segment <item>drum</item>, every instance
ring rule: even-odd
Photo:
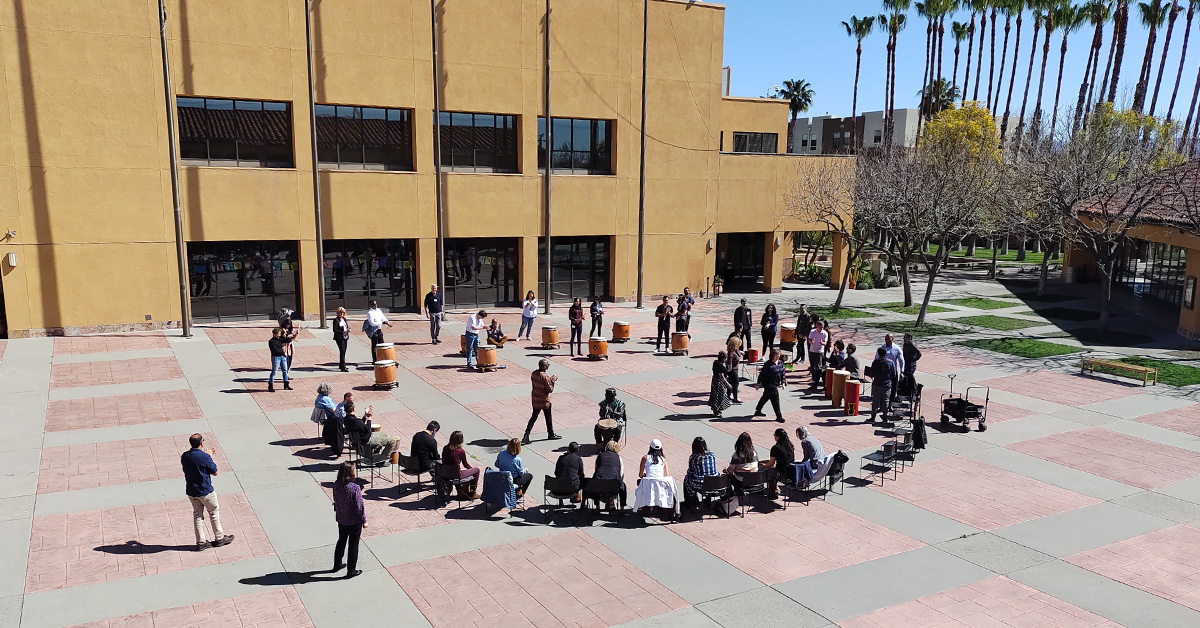
[[[480,345],[477,350],[478,368],[486,368],[495,367],[497,363],[496,349],[495,345]]]
[[[748,349],[745,354],[745,358],[748,363],[754,364],[759,361],[759,351],[756,349]]]
[[[835,369],[831,367],[827,367],[825,371],[824,384],[824,391],[826,399],[832,400],[833,372],[834,374]]]
[[[615,342],[621,343],[629,341],[630,337],[630,326],[629,322],[615,321],[612,327],[612,341]]]
[[[594,359],[608,359],[607,349],[608,343],[606,338],[602,337],[591,337],[589,340],[589,358]]]
[[[381,343],[376,346],[376,352],[375,361],[396,361],[396,351],[393,343]]]
[[[619,423],[614,419],[601,419],[597,421],[595,430],[598,448],[608,442],[616,439],[619,431]]]
[[[460,353],[464,355],[467,353],[467,339],[465,333],[460,336]]]
[[[689,336],[687,332],[672,332],[671,345],[672,353],[679,354],[687,354],[688,352]]]
[[[859,402],[861,391],[861,383],[857,380],[849,379],[845,382],[844,401],[845,415],[850,416],[857,416],[859,412]]]
[[[374,363],[375,385],[378,388],[390,388],[396,386],[396,361],[378,361]]]
[[[558,326],[542,326],[542,344],[543,348],[557,348],[559,345],[558,330]]]
[[[845,393],[845,386],[850,375],[849,371],[841,370],[837,370],[833,372],[832,394],[831,399],[833,408],[841,407]]]
[[[794,343],[796,339],[796,325],[794,324],[786,323],[781,325],[781,334],[780,339],[781,343]]]

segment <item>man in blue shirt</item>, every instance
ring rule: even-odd
[[[230,544],[234,539],[233,535],[224,534],[220,526],[218,501],[211,483],[211,476],[219,473],[211,455],[215,450],[203,450],[204,437],[197,432],[188,439],[192,448],[181,455],[181,463],[185,478],[187,495],[193,506],[193,515],[197,546],[197,551],[202,551],[211,547],[219,547]],[[204,520],[207,511],[213,529],[214,539],[210,544],[206,539]]]

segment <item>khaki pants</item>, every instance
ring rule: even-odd
[[[393,452],[398,451],[400,438],[395,437],[391,437],[381,431],[372,434],[367,444],[371,451],[380,453],[384,457],[390,457]]]
[[[206,532],[204,523],[205,513],[207,511],[212,527],[215,541],[224,537],[219,518],[219,507],[216,494],[210,493],[202,497],[189,496],[193,509],[193,515],[196,539],[198,545],[206,542]]]

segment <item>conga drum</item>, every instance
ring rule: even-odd
[[[759,351],[756,349],[747,349],[745,358],[748,363],[754,364],[758,363],[759,359]]]
[[[607,339],[603,337],[589,337],[589,358],[595,360],[604,359],[608,359],[607,348]]]
[[[796,324],[786,323],[781,325],[781,334],[780,339],[781,343],[794,343],[796,339]]]
[[[827,367],[825,371],[824,384],[824,391],[826,398],[832,400],[832,382],[835,369],[831,367]]]
[[[618,436],[619,432],[619,423],[614,419],[606,419],[598,419],[595,430],[595,434],[598,448],[602,448],[605,443],[615,440]]]
[[[376,361],[396,361],[396,351],[393,343],[381,343],[376,346]]]
[[[628,342],[630,339],[630,326],[629,322],[617,321],[613,323],[612,330],[612,341],[618,343]]]
[[[466,355],[467,351],[467,341],[465,333],[460,336],[460,350],[461,354]]]
[[[673,354],[688,354],[688,349],[689,337],[687,332],[672,332],[671,347]]]
[[[397,386],[396,377],[396,361],[378,361],[374,363],[375,382],[374,387],[377,389],[390,389]]]
[[[559,348],[558,328],[557,326],[542,326],[542,348]]]
[[[857,380],[849,379],[845,382],[844,401],[845,415],[850,416],[857,416],[859,412],[859,403],[861,391],[861,383]]]
[[[845,386],[850,374],[849,371],[841,370],[837,370],[833,372],[832,397],[832,406],[836,408],[842,406],[843,399],[845,394]]]
[[[478,365],[479,369],[493,369],[497,366],[496,346],[490,345],[480,345],[477,350]]]

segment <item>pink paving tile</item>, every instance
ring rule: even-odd
[[[219,514],[223,531],[236,537],[233,544],[200,552],[196,552],[191,503],[186,500],[37,517],[33,522],[25,592],[30,593],[231,562],[271,555],[274,551],[244,494],[219,495]]]
[[[1136,387],[1122,383],[1079,374],[1069,374],[1041,370],[982,381],[978,383],[1025,396],[1070,406],[1076,406],[1118,399],[1140,393],[1142,387]]]
[[[291,370],[291,374],[299,376],[314,371],[316,367],[336,367],[338,363],[338,356],[334,349],[321,345],[295,346]],[[242,373],[254,372],[268,374],[270,370],[270,353],[265,342],[261,350],[257,350],[226,352],[222,354],[232,371]],[[328,370],[321,368],[317,374],[327,374]]]
[[[989,399],[987,403],[987,424],[993,424],[1034,415],[1035,411],[1005,404]],[[922,406],[927,417],[931,417],[936,422],[940,413],[942,397],[947,394],[949,390],[926,386],[922,390]],[[983,390],[971,390],[970,401],[984,404]],[[958,385],[955,388],[955,395],[961,394],[964,390],[964,386]]]
[[[673,367],[672,358],[661,358],[626,344],[608,343],[608,360],[592,360],[586,357],[572,357],[568,355],[557,355],[549,356],[554,364],[591,377],[605,377],[622,374],[668,369]],[[583,346],[584,353],[589,350],[586,340]]]
[[[243,325],[226,327],[222,326],[205,327],[204,332],[212,343],[216,345],[248,343],[260,343],[264,345],[271,337],[275,325]],[[316,338],[307,328],[297,327],[297,339],[307,339]],[[361,328],[361,320],[357,325]],[[351,325],[352,330],[356,325]]]
[[[647,433],[627,438],[623,438],[619,453],[623,463],[626,482],[630,492],[630,498],[632,502],[632,492],[636,486],[636,480],[641,457],[647,453],[650,439],[659,438],[667,459],[668,472],[681,484],[686,471],[691,450],[691,442],[687,443],[663,434]],[[594,471],[597,451],[590,437],[580,442],[579,454],[582,459],[586,476],[590,477]],[[554,449],[541,452],[542,456],[553,463],[566,451],[567,446],[564,440],[562,445]]]
[[[521,437],[532,411],[531,400],[528,394],[519,397],[467,404],[466,409],[483,419],[509,437]],[[594,401],[573,392],[554,392],[552,396],[552,411],[556,431],[564,431],[572,428],[594,426],[599,417],[598,400]],[[544,419],[540,416],[534,433],[545,433]]]
[[[465,361],[449,364],[439,364],[409,368],[414,374],[443,393],[515,385],[531,386],[531,372],[507,361],[498,355],[498,363],[506,368],[488,372],[481,372],[465,369]]]
[[[51,369],[51,389],[169,380],[184,378],[179,364],[175,357],[142,358],[123,360],[54,364]]]
[[[169,343],[162,331],[153,332],[88,336],[59,337],[54,339],[53,352],[55,356],[157,349],[169,348]]]
[[[985,580],[842,621],[837,624],[842,628],[976,628],[981,627],[1010,628],[1121,628],[1121,626],[1076,606],[1001,576]]]
[[[1133,420],[1166,429],[1188,434],[1195,436],[1200,436],[1200,403],[1176,409],[1143,416]]]
[[[794,506],[786,510],[776,509],[769,515],[753,513],[744,518],[697,520],[671,526],[669,529],[762,582],[769,585],[873,560],[922,547],[920,542],[822,501],[815,501],[804,507]]]
[[[1200,610],[1200,530],[1187,525],[1177,525],[1067,557],[1066,561],[1086,569],[1196,610]]]
[[[686,607],[686,602],[581,530],[568,532],[392,567],[388,571],[435,628],[467,626],[591,626],[599,628],[624,623]]]
[[[280,589],[149,612],[77,625],[72,628],[215,628],[219,626],[234,628],[313,628],[313,623],[294,588],[289,587]]]
[[[922,356],[918,363],[918,371],[927,373],[942,374],[988,365],[988,361],[981,358],[945,349],[926,348],[922,350]]]
[[[42,452],[38,482],[38,494],[168,479],[178,479],[182,490],[183,480],[179,456],[191,447],[188,441],[190,433],[173,436],[45,448]],[[229,469],[216,438],[206,434],[206,447],[216,447],[216,453],[213,457],[219,468]]]
[[[392,470],[383,468],[384,478],[375,478],[371,485],[364,486],[363,491],[367,526],[363,531],[363,537],[368,538],[421,529],[451,523],[462,514],[457,511],[436,508],[434,495],[427,475],[422,477],[426,481],[419,495],[407,485],[410,478],[399,476],[401,486],[399,491],[388,475]],[[332,503],[332,482],[325,482],[320,485]],[[331,509],[330,522],[334,521]],[[463,509],[462,513],[473,512]],[[482,515],[470,514],[476,518]],[[365,476],[367,469],[360,473]]]
[[[289,391],[282,388],[281,378],[277,375],[275,393],[268,392],[265,377],[244,383],[263,412],[310,407],[314,404],[316,396],[316,388],[319,383],[315,378],[304,378],[293,383],[293,390]],[[374,375],[364,371],[324,376],[319,380],[330,383],[333,389],[333,398],[340,399],[347,390],[354,390],[356,402],[360,406],[375,401],[394,398],[391,391],[373,389]]]
[[[203,418],[203,414],[192,391],[188,389],[104,397],[51,401],[48,406],[46,430],[50,432],[175,421]]]
[[[983,530],[991,530],[1099,503],[1099,500],[1063,489],[989,465],[958,456],[951,456],[907,468],[897,481],[885,482],[883,486],[872,486],[873,490],[895,497],[930,511]]]
[[[712,375],[698,375],[687,377],[654,381],[620,387],[622,392],[638,397],[664,408],[669,412],[681,414],[711,414],[707,404],[712,380]],[[758,396],[753,387],[744,382],[739,388],[739,396],[746,404],[739,407],[750,415],[754,410],[750,400],[757,401]],[[728,411],[734,414],[739,414],[736,406]]]
[[[1154,489],[1200,475],[1200,453],[1199,453],[1093,427],[1011,444],[1008,448],[1082,471],[1141,488]],[[1115,452],[1120,452],[1117,463]]]

